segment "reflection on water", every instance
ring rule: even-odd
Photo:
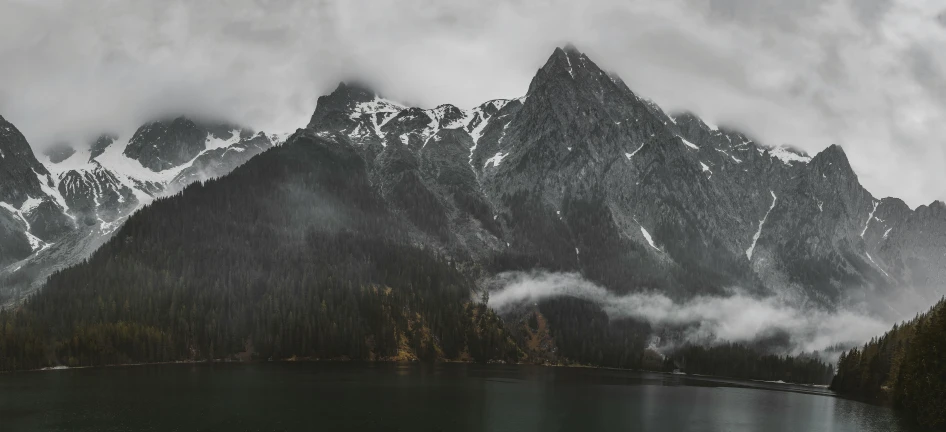
[[[0,376],[0,422],[3,432],[25,430],[146,431],[199,430],[330,430],[559,431],[616,430],[699,431],[906,431],[889,409],[833,397],[827,390],[809,387],[612,370],[452,364],[431,366],[394,364],[301,363],[243,365],[166,365],[39,372]]]

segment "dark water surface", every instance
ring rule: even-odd
[[[604,430],[695,431],[907,431],[889,409],[833,397],[829,391],[819,388],[685,376],[588,369],[517,366],[449,364],[433,366],[394,364],[324,363],[288,363],[195,365],[179,364],[45,371],[0,375],[0,431],[324,431],[349,430],[432,431],[581,431]]]

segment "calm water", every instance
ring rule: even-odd
[[[604,370],[517,366],[357,364],[347,363],[281,363],[240,365],[163,365],[47,371],[0,375],[0,431],[302,431],[366,430],[415,431],[578,431],[601,430],[708,431],[906,431],[889,409],[836,398],[826,390],[762,383]]]

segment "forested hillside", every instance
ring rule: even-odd
[[[830,387],[840,393],[878,403],[890,403],[914,416],[925,426],[946,429],[946,300],[942,300],[925,314],[918,316],[912,320],[895,326],[887,333],[866,343],[863,347],[853,349],[841,356],[838,365],[838,372]]]
[[[348,147],[306,132],[284,147],[266,153],[228,177],[189,187],[181,194],[158,202],[129,219],[116,236],[83,264],[51,276],[44,290],[21,307],[0,313],[0,369],[10,370],[62,365],[68,366],[224,358],[242,354],[261,359],[312,358],[389,359],[432,358],[517,361],[521,355],[496,316],[483,306],[470,304],[471,280],[435,253],[403,245],[404,230],[370,191],[361,158]]]

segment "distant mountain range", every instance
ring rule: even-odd
[[[231,125],[197,123],[184,117],[152,122],[142,126],[130,137],[120,137],[104,134],[92,143],[77,143],[52,146],[38,156],[15,126],[0,117],[0,174],[3,178],[0,205],[0,304],[9,303],[35,290],[51,272],[76,263],[85,258],[113,233],[130,214],[157,198],[178,192],[190,183],[223,175],[257,154],[285,140],[286,136],[272,136]]]
[[[81,295],[91,287],[121,279],[128,289],[200,290],[182,279],[199,262],[202,284],[235,291],[250,304],[298,295],[321,274],[332,274],[332,281],[352,280],[363,268],[368,282],[385,286],[393,274],[379,271],[377,252],[349,253],[340,265],[322,273],[313,270],[320,242],[341,249],[339,238],[373,239],[450,263],[452,269],[472,281],[504,271],[539,269],[574,272],[616,293],[653,289],[676,299],[725,293],[734,288],[826,308],[855,304],[873,308],[874,313],[899,317],[903,298],[933,304],[946,284],[946,205],[939,201],[913,210],[897,198],[874,198],[859,182],[842,148],[834,144],[813,157],[791,148],[766,146],[733,129],[709,124],[692,114],[667,114],[571,46],[556,50],[534,77],[524,97],[486,102],[469,110],[445,104],[432,109],[401,106],[362,86],[343,84],[319,100],[310,122],[281,145],[282,139],[229,126],[202,125],[183,118],[147,124],[125,139],[104,136],[85,151],[56,150],[38,160],[21,134],[10,123],[0,123],[0,174],[4,190],[0,191],[0,263],[8,302],[38,286],[54,270],[78,263],[104,242],[105,246],[89,260],[50,278],[51,296]],[[185,185],[230,172],[234,173],[200,187]],[[127,217],[154,198],[179,193]],[[247,334],[226,337],[262,338],[247,327]],[[223,304],[199,303],[220,312]],[[238,262],[214,262],[225,255]],[[259,323],[262,310],[251,313]]]

